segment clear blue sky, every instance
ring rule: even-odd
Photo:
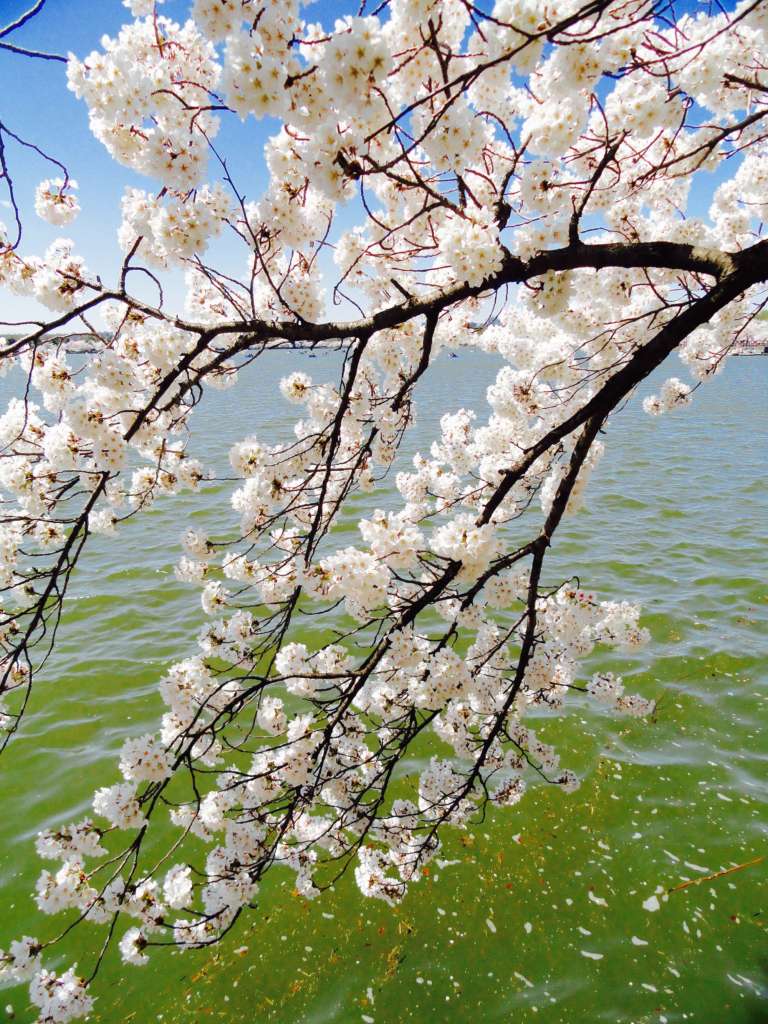
[[[0,49],[0,119],[8,128],[60,159],[79,184],[82,214],[74,223],[60,229],[43,223],[33,213],[33,192],[39,181],[58,172],[33,153],[9,142],[7,156],[20,206],[24,214],[22,252],[41,253],[56,236],[72,237],[91,269],[101,273],[106,283],[113,283],[121,256],[116,243],[120,198],[126,184],[153,190],[156,184],[117,165],[89,132],[86,106],[66,89],[65,64],[26,58]],[[81,58],[99,46],[102,34],[114,35],[131,16],[119,0],[48,0],[42,13],[7,39],[20,46],[66,54],[72,51]],[[225,115],[217,144],[227,155],[237,184],[254,200],[262,191],[266,181],[261,156],[264,140],[277,128],[277,122],[248,120],[244,127],[235,115]],[[358,1],[321,0],[305,8],[305,17],[328,24],[345,13],[357,13]],[[1,295],[0,320],[14,320],[30,314],[30,302],[5,294]],[[0,26],[10,23],[30,6],[31,0],[0,0]],[[167,0],[161,12],[182,22],[189,12],[190,0]],[[693,212],[704,213],[715,181],[711,176],[696,197]],[[11,210],[0,207],[0,219],[11,227]],[[703,8],[694,0],[687,0],[676,10]],[[341,224],[355,216],[353,208],[342,214]]]
[[[47,225],[33,214],[33,194],[39,181],[59,172],[35,154],[9,141],[7,157],[23,218],[22,252],[41,253],[58,236],[71,237],[90,268],[101,273],[106,283],[111,283],[122,258],[115,240],[120,218],[120,198],[126,185],[154,190],[157,184],[116,164],[88,130],[87,106],[66,89],[66,66],[62,63],[32,59],[0,50],[0,120],[13,131],[61,160],[78,183],[82,215],[64,228]],[[48,0],[43,12],[8,38],[17,45],[63,54],[72,52],[81,58],[99,47],[103,34],[115,35],[131,16],[119,0]],[[248,122],[246,133],[237,118],[228,115],[218,138],[234,164],[238,182],[245,185],[251,198],[257,197],[265,183],[261,153],[265,138],[275,130],[275,124]],[[14,320],[32,307],[28,301],[3,294],[0,320]],[[30,6],[30,0],[0,0],[0,22],[6,25]],[[189,11],[189,0],[170,0],[163,7],[163,13],[183,22]],[[11,228],[12,212],[6,207],[0,210],[0,219]]]
[[[34,189],[42,179],[58,175],[58,170],[30,151],[8,141],[7,156],[20,208],[24,214],[22,252],[41,253],[55,237],[71,237],[91,270],[99,272],[106,283],[113,283],[121,258],[115,237],[120,220],[120,198],[126,185],[154,190],[157,183],[116,164],[89,132],[86,105],[66,89],[66,67],[63,63],[29,58],[0,50],[0,120],[12,131],[61,160],[78,183],[82,214],[72,224],[56,228],[34,216]],[[119,0],[48,0],[42,12],[7,39],[19,46],[61,54],[74,53],[81,58],[99,47],[103,34],[114,36],[132,16]],[[267,183],[261,154],[265,141],[279,127],[275,120],[257,122],[250,117],[244,126],[234,114],[224,116],[216,147],[226,154],[235,180],[251,200],[259,197]],[[307,8],[307,16],[328,23],[345,13],[358,13],[357,1],[341,3],[324,0]],[[14,320],[30,314],[34,304],[3,292],[0,320]],[[0,0],[0,27],[11,22],[31,6],[32,0]],[[160,12],[178,21],[186,20],[191,0],[167,0]],[[3,203],[0,218],[10,230],[13,220],[11,210]],[[5,191],[0,189],[0,200],[5,200]]]

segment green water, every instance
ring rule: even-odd
[[[768,358],[732,359],[721,377],[700,391],[692,408],[653,421],[638,410],[647,383],[609,429],[608,452],[590,484],[587,509],[566,522],[547,569],[550,582],[574,573],[602,597],[642,601],[654,642],[637,657],[596,662],[628,676],[631,689],[661,699],[653,722],[627,721],[574,706],[567,718],[542,720],[536,728],[585,779],[575,796],[535,788],[515,810],[496,813],[464,834],[449,834],[441,857],[397,910],[361,898],[350,876],[323,900],[308,903],[292,894],[291,873],[275,871],[262,888],[258,910],[242,921],[218,952],[156,953],[148,968],[124,968],[109,954],[97,981],[94,1020],[305,1024],[332,1022],[622,1022],[768,1022],[767,861],[673,893],[655,914],[641,906],[658,885],[668,888],[765,855],[768,741],[765,737],[768,597],[763,539],[768,510]],[[30,895],[41,866],[32,849],[36,831],[86,814],[94,787],[117,780],[115,754],[127,734],[153,729],[162,706],[155,685],[168,662],[191,654],[202,617],[196,591],[176,583],[172,570],[186,517],[217,535],[233,524],[226,483],[197,496],[163,502],[125,528],[117,542],[94,538],[68,604],[57,653],[38,684],[23,731],[0,764],[3,798],[0,822],[0,947],[21,932],[47,938],[63,921],[39,916]],[[275,440],[291,428],[290,409],[276,395],[276,381],[297,363],[321,379],[337,374],[338,360],[274,354],[234,392],[217,395],[198,414],[196,455],[223,469],[229,443],[251,431]],[[464,354],[456,361],[441,356],[420,395],[420,423],[408,445],[426,447],[441,413],[464,405],[481,410],[495,363]],[[85,926],[66,954],[87,971],[102,930]],[[33,1021],[23,988],[0,993],[20,1021]],[[380,490],[357,508],[384,504],[388,495]]]

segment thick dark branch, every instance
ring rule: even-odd
[[[768,274],[765,248],[755,255],[758,245],[742,254],[739,260],[740,268],[727,276],[705,295],[695,301],[656,334],[653,339],[637,351],[624,367],[611,377],[601,390],[579,410],[548,433],[525,453],[525,457],[514,467],[509,470],[478,519],[479,524],[487,523],[512,488],[538,458],[554,444],[594,417],[602,417],[613,409],[678,346],[696,329],[709,321],[713,316],[750,287],[764,279]],[[743,259],[751,254],[751,259]]]
[[[213,328],[196,325],[176,318],[172,321],[178,327],[198,333],[245,335],[230,353],[246,349],[255,342],[273,339],[316,343],[372,336],[377,331],[397,327],[417,317],[438,313],[456,303],[497,290],[506,285],[526,282],[551,271],[562,272],[578,269],[602,269],[610,267],[629,269],[663,269],[700,274],[719,279],[749,258],[764,263],[768,250],[768,241],[763,241],[738,254],[716,249],[664,241],[631,243],[578,244],[542,252],[527,260],[508,254],[501,269],[478,285],[462,283],[387,308],[361,320],[318,323],[299,323],[292,321],[265,322],[257,320],[224,322]],[[162,312],[124,296],[123,300],[149,315],[166,319]],[[768,267],[762,277],[768,279]]]
[[[91,300],[31,334],[16,341],[5,350],[5,354],[22,350],[30,343],[41,339],[50,329],[75,319],[82,311],[109,300],[122,301],[132,309],[206,338],[209,342],[222,335],[239,334],[244,336],[228,349],[230,357],[261,342],[276,340],[312,343],[370,337],[378,331],[400,326],[417,317],[434,315],[461,301],[495,291],[506,285],[526,282],[549,272],[564,272],[577,269],[602,269],[610,267],[629,269],[663,269],[700,274],[718,279],[747,264],[759,267],[760,271],[745,287],[768,279],[768,240],[764,240],[739,253],[664,241],[630,243],[578,244],[541,252],[526,261],[507,253],[502,269],[478,285],[462,283],[438,290],[422,298],[413,298],[359,320],[314,323],[290,321],[236,320],[223,322],[213,327],[174,317],[119,290],[102,290]]]

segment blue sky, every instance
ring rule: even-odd
[[[29,150],[7,141],[7,158],[24,221],[23,253],[41,253],[56,236],[72,237],[91,270],[99,271],[106,284],[113,283],[121,256],[116,243],[120,198],[126,185],[152,189],[156,184],[117,165],[88,131],[87,108],[66,89],[65,64],[27,58],[0,49],[0,121],[29,142],[41,146],[66,165],[71,176],[79,182],[82,214],[72,225],[55,229],[33,215],[33,191],[41,179],[56,175],[57,170]],[[130,16],[119,0],[48,0],[42,13],[7,39],[18,45],[64,54],[72,52],[82,57],[99,47],[102,34],[115,35]],[[262,192],[266,181],[261,154],[265,139],[277,128],[277,122],[248,120],[244,127],[234,115],[224,116],[216,146],[227,155],[237,184],[253,200]],[[305,9],[305,17],[328,24],[345,13],[357,13],[358,3],[322,0]],[[3,293],[0,320],[7,321],[30,315],[31,303]],[[32,0],[0,0],[0,27],[12,21],[28,8]],[[167,0],[161,12],[180,21],[187,16],[190,0]],[[696,213],[703,213],[715,182],[711,177],[694,204]],[[10,228],[13,215],[8,208],[0,208],[0,217]],[[351,220],[355,213],[351,208],[341,215],[341,223]],[[170,298],[178,300],[180,291],[171,286]],[[682,7],[697,8],[696,0],[688,0]]]
[[[41,253],[56,236],[71,237],[90,268],[99,272],[106,283],[111,283],[122,259],[116,243],[120,198],[126,185],[154,190],[156,183],[116,164],[88,129],[87,107],[66,89],[65,65],[0,51],[0,121],[27,141],[40,146],[67,166],[70,175],[78,181],[82,215],[64,229],[47,225],[33,214],[34,189],[40,180],[59,173],[37,155],[8,141],[7,145],[9,166],[23,217],[23,252]],[[81,58],[99,47],[103,34],[115,35],[131,16],[119,0],[48,0],[42,13],[11,36],[16,45],[63,54],[73,52]],[[219,141],[232,159],[240,183],[245,183],[252,198],[262,191],[265,181],[261,156],[264,140],[276,127],[250,120],[245,133],[237,118],[229,116],[222,128]],[[32,307],[29,302],[3,293],[1,320],[15,320]],[[30,6],[29,0],[0,0],[0,20],[6,25]],[[182,21],[190,10],[188,0],[168,0],[162,12]],[[0,219],[11,228],[12,212],[6,208],[0,210]]]

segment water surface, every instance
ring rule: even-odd
[[[443,854],[397,910],[362,898],[348,876],[324,899],[309,903],[292,894],[291,873],[275,871],[262,888],[258,910],[242,921],[220,951],[155,956],[148,968],[125,968],[108,955],[96,986],[95,1021],[321,1024],[328,1022],[540,1022],[544,1024],[768,1021],[768,909],[765,862],[674,892],[655,914],[641,906],[659,885],[666,889],[766,855],[768,603],[764,538],[768,511],[768,358],[740,358],[695,396],[693,407],[656,420],[643,415],[639,402],[663,377],[646,383],[608,430],[608,452],[589,484],[587,508],[564,523],[546,573],[551,582],[575,573],[602,598],[640,600],[654,641],[637,657],[604,656],[591,664],[624,672],[632,689],[660,700],[652,722],[628,721],[576,706],[566,718],[543,721],[536,728],[585,779],[574,796],[537,788],[515,809],[495,813],[463,834],[448,834]],[[154,729],[162,706],[155,685],[168,663],[190,654],[203,617],[196,592],[172,576],[185,517],[218,535],[231,528],[230,484],[217,484],[202,494],[162,502],[123,529],[118,541],[94,537],[68,600],[59,649],[39,681],[23,731],[0,765],[3,791],[0,837],[0,946],[21,933],[45,936],[63,919],[40,919],[30,895],[41,867],[32,846],[36,831],[87,814],[93,788],[117,779],[115,755],[127,734]],[[277,395],[277,381],[298,364],[321,380],[336,377],[338,358],[273,353],[232,392],[215,395],[197,415],[196,456],[223,469],[229,444],[252,431],[276,441],[290,430],[293,411]],[[441,414],[465,405],[484,415],[484,392],[498,364],[484,356],[462,353],[456,360],[441,356],[420,391],[420,419],[408,449],[427,448]],[[23,1022],[34,1020],[21,988],[0,996]],[[83,969],[101,934],[83,928],[75,951]],[[356,501],[361,512],[387,502],[386,489]]]

